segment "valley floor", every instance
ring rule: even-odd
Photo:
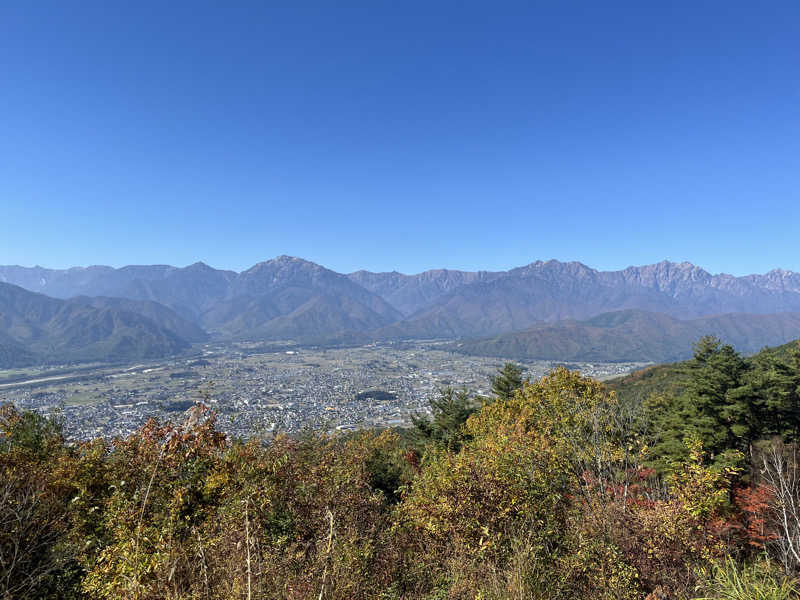
[[[466,356],[442,350],[443,344],[432,342],[377,344],[352,348],[326,349],[275,345],[239,344],[199,346],[194,356],[130,365],[100,365],[52,370],[31,369],[0,373],[0,403],[10,401],[23,408],[48,413],[60,407],[64,414],[67,434],[75,440],[129,435],[153,415],[161,419],[176,418],[196,400],[203,400],[219,412],[219,427],[232,436],[273,435],[276,431],[295,432],[307,427],[332,430],[409,425],[411,414],[429,411],[429,401],[443,387],[465,388],[475,394],[488,394],[489,379],[505,360],[491,357]],[[565,363],[571,368],[598,379],[614,377],[641,367],[646,363]],[[538,378],[558,364],[550,361],[525,362],[526,377]],[[356,395],[375,390],[386,392],[377,398]]]

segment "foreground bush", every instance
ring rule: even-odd
[[[444,416],[416,436],[379,431],[345,435],[312,434],[274,439],[269,444],[232,442],[215,429],[214,415],[198,405],[181,425],[150,422],[128,438],[69,446],[61,436],[58,422],[5,406],[0,412],[0,598],[130,600],[250,599],[431,599],[638,600],[650,598],[795,598],[794,563],[777,556],[794,542],[794,530],[778,527],[775,520],[799,495],[792,485],[778,491],[769,481],[796,481],[796,460],[778,464],[777,457],[793,457],[792,449],[779,447],[761,479],[730,466],[745,460],[729,451],[727,461],[714,461],[698,439],[688,440],[665,476],[650,468],[649,435],[632,406],[623,406],[601,383],[558,368],[540,381],[509,388],[481,407],[465,411],[457,398],[440,411]],[[755,560],[771,551],[788,573],[780,573]]]
[[[639,587],[635,571],[625,561],[620,549],[604,538],[587,540],[580,529],[581,511],[594,500],[594,496],[625,465],[626,453],[620,446],[614,426],[617,407],[615,400],[599,383],[560,368],[536,384],[527,384],[513,397],[498,400],[470,418],[465,425],[468,440],[458,453],[441,451],[429,457],[419,477],[412,483],[398,512],[398,528],[415,550],[413,565],[433,588],[447,589],[451,597],[472,597],[476,589],[497,597],[510,594],[556,598],[618,598],[637,597]]]
[[[737,564],[731,558],[714,564],[702,574],[702,579],[698,588],[704,595],[697,600],[793,600],[800,598],[800,588],[796,583],[776,569],[776,565],[760,561],[742,567]]]
[[[210,419],[190,430],[150,423],[139,433],[117,444],[109,457],[112,467],[109,485],[113,490],[103,510],[103,521],[112,538],[95,559],[86,564],[85,592],[92,598],[309,598],[323,591],[326,598],[371,598],[389,583],[393,575],[390,505],[384,493],[370,485],[369,464],[395,440],[391,434],[364,434],[345,440],[321,436],[299,441],[281,437],[265,448],[255,443],[226,445]]]

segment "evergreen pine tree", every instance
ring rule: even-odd
[[[747,452],[749,446],[759,433],[758,412],[754,394],[746,381],[751,368],[745,359],[730,345],[723,345],[719,339],[707,335],[696,343],[693,358],[686,362],[682,374],[685,379],[685,392],[678,397],[652,397],[644,404],[653,427],[654,439],[653,456],[657,457],[656,462],[662,468],[686,456],[685,440],[691,437],[701,441],[704,449],[719,466],[733,466],[741,457],[740,452]]]
[[[755,419],[754,427],[758,437],[780,436],[787,442],[799,441],[800,433],[800,343],[790,350],[788,359],[770,352],[763,352],[753,358],[753,366],[747,378],[747,388],[754,401]]]
[[[413,436],[424,446],[430,443],[450,450],[458,450],[466,437],[463,429],[463,425],[471,414],[477,411],[479,407],[478,403],[473,400],[465,389],[457,391],[450,387],[441,390],[439,398],[430,400],[432,415],[430,419],[425,416],[417,415],[412,415],[412,422],[414,426]]]
[[[491,382],[492,386],[492,392],[495,396],[494,400],[507,400],[513,397],[516,391],[522,388],[523,381],[522,378],[522,368],[511,362],[507,362],[503,368],[498,370],[498,374],[492,378]]]

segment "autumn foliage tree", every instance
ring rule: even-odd
[[[0,598],[125,600],[252,599],[499,600],[513,598],[589,600],[641,600],[654,597],[691,598],[700,591],[724,598],[795,598],[800,496],[791,424],[780,424],[794,413],[795,374],[782,363],[761,371],[713,341],[704,344],[684,374],[695,379],[682,398],[664,396],[659,403],[620,402],[602,383],[560,367],[538,381],[517,382],[518,371],[505,369],[504,391],[485,403],[450,389],[432,401],[433,418],[418,420],[414,431],[311,432],[269,440],[231,441],[217,429],[214,413],[198,405],[179,423],[149,422],[126,438],[70,444],[62,436],[58,420],[4,406],[0,415]],[[782,596],[746,595],[772,585]],[[750,442],[775,429],[778,436],[769,444]],[[737,597],[725,591],[731,580],[741,583]]]

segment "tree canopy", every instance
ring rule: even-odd
[[[799,355],[764,353],[749,360],[718,340],[707,338],[698,342],[693,359],[672,370],[682,378],[679,388],[662,387],[642,403],[621,397],[604,384],[561,367],[536,381],[524,381],[519,366],[505,365],[492,380],[494,394],[488,401],[448,387],[431,400],[431,417],[415,417],[411,431],[308,432],[299,437],[279,436],[270,442],[231,440],[217,430],[214,413],[198,404],[182,423],[150,421],[127,438],[70,444],[61,433],[59,420],[3,405],[0,416],[0,599],[91,600],[353,599],[396,600],[464,599],[641,600],[648,598],[797,598],[800,561],[791,552],[800,535],[798,432]]]

